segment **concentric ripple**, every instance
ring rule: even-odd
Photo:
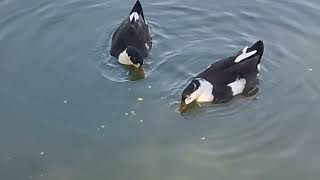
[[[144,74],[124,67],[109,53],[112,33],[131,9],[132,2],[113,0],[41,0],[1,0],[0,5],[0,121],[3,128],[0,132],[0,142],[5,143],[0,149],[0,171],[5,172],[3,179],[155,179],[193,180],[198,179],[235,179],[242,180],[260,179],[315,179],[319,176],[319,134],[320,80],[319,76],[320,4],[317,0],[300,1],[296,0],[246,0],[238,1],[150,0],[142,2],[146,19],[151,29],[153,47],[146,61]],[[260,76],[259,93],[251,97],[239,96],[224,104],[197,104],[184,114],[175,113],[182,91],[194,76],[216,61],[232,54],[260,39],[264,41],[265,47]]]

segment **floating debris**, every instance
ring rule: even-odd
[[[63,103],[66,104],[69,102],[66,100],[64,100]]]
[[[101,128],[104,129],[106,127],[103,125],[101,125]]]
[[[40,155],[44,155],[45,153],[44,152],[40,152]]]
[[[135,112],[136,111],[131,111],[131,113],[134,117],[136,115]]]
[[[130,114],[126,113],[125,112],[125,116],[128,116]]]
[[[143,101],[143,98],[140,97],[136,100],[140,101]]]
[[[201,140],[206,140],[206,137],[202,137]]]
[[[152,87],[153,86],[149,85],[148,88],[151,89]]]
[[[312,71],[314,69],[309,68],[308,71]]]
[[[140,123],[143,123],[143,120],[140,120]]]

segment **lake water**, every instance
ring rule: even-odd
[[[162,0],[142,0],[146,18],[151,28],[154,45],[145,67],[145,78],[137,81],[132,81],[132,75],[109,55],[111,34],[120,22],[127,16],[135,1],[101,0],[0,0],[0,180],[89,180],[213,180],[318,180],[320,176],[320,110],[320,43],[320,0],[232,0],[226,1]],[[265,48],[260,76],[259,93],[253,97],[238,97],[225,104],[196,107],[181,115],[175,112],[182,90],[193,76],[218,59],[232,54],[260,39],[264,40]]]

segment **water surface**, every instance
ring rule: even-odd
[[[109,55],[110,37],[113,31],[130,11],[135,1],[101,0],[31,0],[27,1],[0,0],[0,177],[4,180],[37,179],[58,180],[106,180],[126,179],[143,180],[210,180],[214,179],[259,180],[279,179],[284,180],[317,180],[320,176],[319,114],[320,96],[320,63],[318,54],[320,49],[320,3],[316,0],[301,1],[295,0],[262,0],[196,1],[186,0],[162,1],[150,0],[142,2],[147,20],[151,28],[154,45],[145,68],[145,80],[130,81],[130,74]],[[225,104],[196,107],[184,115],[176,114],[175,109],[182,90],[193,76],[218,59],[228,56],[260,39],[264,40],[265,46],[258,96],[248,98],[237,98]]]

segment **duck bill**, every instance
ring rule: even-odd
[[[185,102],[181,101],[179,107],[178,108],[178,112],[182,113],[186,112],[186,111],[188,107],[187,103],[186,105]]]
[[[144,66],[142,65],[138,67],[139,70],[144,71]]]
[[[133,64],[134,69],[141,71],[144,71],[143,65],[139,65]]]

